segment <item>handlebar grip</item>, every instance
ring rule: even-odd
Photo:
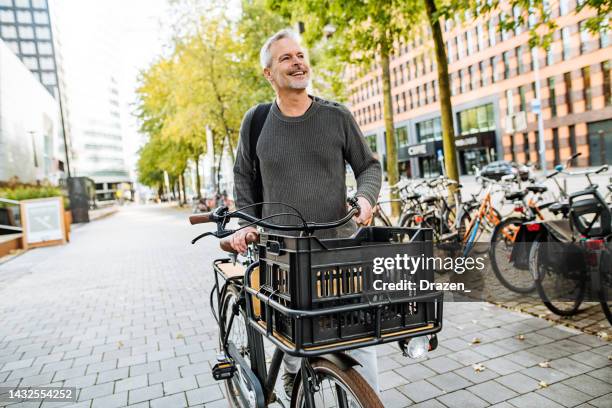
[[[189,216],[189,221],[191,225],[193,225],[211,222],[212,220],[211,218],[212,212],[205,212],[207,213],[196,214]]]
[[[576,153],[570,157],[570,160],[572,160],[582,155],[582,153],[580,152],[578,152]]]
[[[602,172],[604,172],[608,170],[608,165],[603,165],[602,167],[598,169],[595,173],[598,174]]]
[[[222,250],[226,252],[234,253],[236,252],[233,248],[231,244],[232,237],[231,235],[229,236],[224,238],[220,240],[219,244]],[[257,242],[259,238],[259,235],[255,233],[251,232],[246,235],[246,241],[249,245],[249,243]]]

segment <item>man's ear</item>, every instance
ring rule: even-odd
[[[267,68],[267,67],[263,69],[263,73],[264,77],[269,81],[272,82],[272,76],[270,68]]]

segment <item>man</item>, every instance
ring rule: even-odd
[[[316,235],[323,238],[350,236],[356,229],[355,222],[363,223],[370,218],[381,187],[381,165],[374,157],[350,112],[342,105],[311,96],[307,92],[310,76],[309,63],[296,35],[288,30],[282,30],[269,38],[261,49],[260,59],[264,75],[274,89],[276,96],[257,142],[257,153],[263,189],[263,201],[287,203],[297,209],[307,221],[325,222],[338,220],[347,214],[346,202],[345,163],[351,165],[357,181],[357,197],[360,211],[355,220],[336,230],[321,230]],[[257,197],[250,148],[250,129],[255,107],[246,113],[241,125],[240,138],[234,169],[236,207],[240,208],[254,203]],[[375,348],[356,350],[353,355],[362,363],[364,377],[378,392]],[[285,356],[285,373],[283,377],[285,391],[290,394],[295,376],[300,366],[300,358]],[[236,232],[232,238],[232,247],[239,253],[247,252],[246,235],[258,232],[254,227],[248,227]],[[264,205],[260,212],[263,217],[280,212],[291,212],[289,208]],[[275,218],[270,221],[279,224],[300,224],[296,217],[284,216]]]

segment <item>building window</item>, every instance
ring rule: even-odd
[[[459,74],[460,90],[461,93],[466,93],[467,91],[467,82],[465,79],[464,69],[462,69],[458,71]]]
[[[464,49],[463,41],[463,37],[460,33],[456,38],[457,43],[458,57],[460,59],[464,57],[465,56]]]
[[[554,128],[552,129],[553,133],[553,139],[552,137],[554,156],[554,165],[556,165],[560,163],[560,152],[559,139],[558,128]]]
[[[407,106],[406,91],[402,92],[403,109],[403,112],[406,112],[407,110]]]
[[[526,97],[525,86],[521,86],[518,88],[520,100],[520,104],[519,111],[526,111]]]
[[[426,105],[429,104],[429,93],[428,84],[427,82],[423,84],[423,90],[425,102],[424,104]]]
[[[562,55],[563,60],[566,60],[570,58],[571,49],[570,36],[570,27],[563,27],[561,31],[562,40],[562,44],[563,48]]]
[[[601,63],[601,67],[603,76],[603,93],[604,97],[605,105],[608,106],[612,105],[612,87],[611,89],[612,84],[610,70],[610,60]]]
[[[495,56],[490,58],[490,62],[492,77],[492,83],[494,83],[498,81],[499,80],[499,76],[497,67],[497,63],[499,60],[499,56]]]
[[[452,40],[451,42],[450,40],[446,42],[447,48],[447,59],[449,64],[453,62],[453,55]]]
[[[28,8],[30,7],[30,3],[29,0],[14,0],[15,6],[21,8]]]
[[[510,76],[510,60],[509,51],[505,51],[502,55],[504,68],[504,73],[503,78],[507,80]]]
[[[480,82],[480,86],[483,87],[487,85],[487,81],[486,68],[483,60],[479,62]]]
[[[560,0],[559,5],[559,15],[562,16],[568,14],[570,8],[569,5],[569,0]]]
[[[38,64],[38,59],[35,57],[23,57],[22,60],[24,64],[30,71],[34,71],[39,69]]]
[[[49,18],[47,13],[46,12],[42,12],[36,11],[38,12],[34,12],[34,20],[36,24],[40,24],[42,25],[49,24]]]
[[[18,23],[31,24],[32,22],[32,16],[30,11],[24,11],[20,10],[16,12],[17,18]]]
[[[569,142],[571,155],[573,155],[577,153],[576,137],[575,130],[575,125],[570,125],[569,128]]]
[[[505,41],[509,39],[510,37],[510,33],[508,30],[502,29],[501,33],[501,37],[502,41]],[[502,18],[501,18],[503,21],[505,13],[502,12],[501,14]]]
[[[511,134],[509,139],[510,143],[511,160],[514,162],[516,162],[515,142],[514,138],[516,136],[513,134]]]
[[[582,73],[583,81],[583,96],[585,103],[585,110],[592,110],[592,98],[591,85],[590,66],[586,66],[581,69]]]
[[[477,79],[474,67],[474,65],[470,65],[468,68],[468,70],[470,78],[470,90],[475,90],[477,87]]]
[[[466,34],[467,52],[469,56],[475,52],[474,47],[475,44],[474,43],[473,38],[472,31],[471,29],[467,31],[466,30],[465,36]]]
[[[442,138],[441,120],[440,117],[435,118],[423,121],[416,124],[417,138],[418,142],[420,143],[437,140],[441,140]]]
[[[20,41],[21,54],[30,55],[36,55],[36,46],[34,42],[30,41],[22,41],[21,43]]]
[[[520,9],[518,6],[514,6],[513,9],[513,14],[514,20],[517,24],[515,26],[515,35],[517,35],[521,34],[522,30],[522,28],[520,24],[518,24],[519,20],[521,16]]]
[[[476,27],[476,31],[478,44],[478,51],[483,51],[485,48],[484,35],[482,25],[482,23],[478,23]]]
[[[583,21],[579,23],[580,38],[580,54],[588,53],[589,49],[590,36],[586,25],[586,21]]]
[[[564,82],[566,94],[566,100],[568,113],[572,113],[573,111],[572,100],[572,83],[571,74],[570,72],[566,72],[563,76],[564,78]]]
[[[507,91],[506,89],[506,95],[507,111],[507,115],[510,116],[514,113],[513,93],[512,89],[508,89]]]
[[[605,48],[609,46],[610,45],[609,38],[609,32],[607,31],[601,30],[599,33],[599,42],[600,48]],[[609,21],[606,17],[606,19],[604,19],[604,27],[609,26]]]
[[[398,147],[408,146],[408,133],[407,128],[405,125],[404,127],[396,128],[395,130],[395,134],[397,142]]]
[[[523,56],[523,46],[520,46],[515,48],[517,63],[518,69],[518,73],[519,75],[524,73]]]
[[[546,51],[546,62],[547,66],[553,65],[554,63],[554,58],[552,46],[551,44],[548,49]]]
[[[0,26],[0,30],[3,39],[12,39],[17,37],[16,28],[13,26],[5,25]]]
[[[433,102],[437,102],[438,98],[438,82],[439,81],[436,80],[432,81],[433,97]]]
[[[556,117],[557,113],[556,97],[555,86],[555,81],[554,77],[549,77],[547,81],[548,81],[549,97],[549,105],[551,109],[551,118]]]
[[[495,21],[495,17],[492,17],[488,22],[489,47],[490,46],[491,47],[495,46],[496,42],[496,36]]]
[[[34,34],[33,30],[31,26],[20,26],[18,30],[19,32],[19,37],[22,39],[32,39],[34,38]]]
[[[495,130],[495,122],[493,104],[487,104],[461,111],[457,115],[459,130],[459,135],[466,135],[494,130]]]
[[[14,15],[12,10],[0,10],[0,22],[10,23],[14,23],[15,21]]]

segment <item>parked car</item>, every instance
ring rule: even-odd
[[[481,176],[495,180],[501,180],[502,177],[510,175],[519,177],[523,181],[527,181],[531,176],[531,170],[528,165],[514,163],[504,160],[490,162],[479,171]]]

